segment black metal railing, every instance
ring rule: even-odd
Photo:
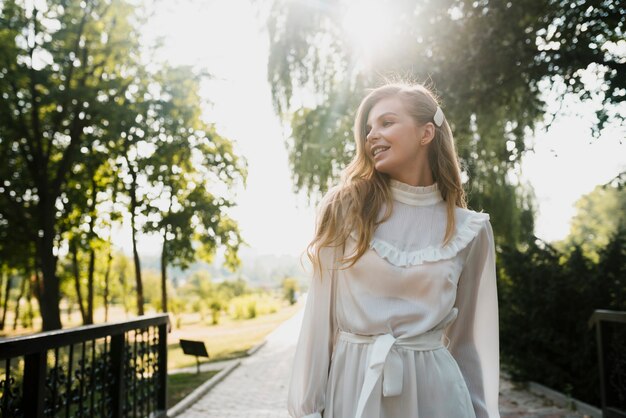
[[[167,314],[159,314],[122,322],[84,326],[71,329],[52,331],[0,340],[0,418],[18,417],[31,418],[54,417],[157,417],[166,415],[167,371],[167,334],[169,330],[169,318]]]
[[[626,311],[595,310],[588,322],[590,328],[595,325],[596,329],[600,383],[602,413],[604,418],[626,418]]]

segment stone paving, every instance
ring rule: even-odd
[[[589,418],[589,416],[573,411],[569,411],[565,409],[555,406],[551,400],[544,397],[535,395],[525,390],[518,388],[510,381],[501,377],[500,386],[500,404],[499,409],[502,418]]]
[[[267,337],[267,343],[253,355],[242,360],[241,365],[178,417],[188,418],[289,418],[286,407],[287,389],[290,369],[303,312],[302,308],[297,314],[282,324]],[[501,381],[500,411],[502,418],[582,418],[586,416],[574,412],[570,412],[552,405],[551,401],[516,387],[504,377]]]

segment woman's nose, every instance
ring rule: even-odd
[[[366,136],[366,141],[367,141],[371,142],[372,140],[377,134],[376,134],[374,129],[372,128]]]

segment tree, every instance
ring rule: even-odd
[[[291,138],[288,144],[291,169],[296,189],[319,195],[327,189],[354,152],[350,130],[356,107],[366,88],[396,74],[418,81],[427,80],[444,99],[443,108],[454,133],[463,170],[468,178],[467,188],[470,207],[478,209],[486,208],[493,216],[497,238],[512,242],[522,242],[532,238],[534,205],[532,192],[513,180],[520,171],[520,159],[526,150],[525,137],[544,120],[546,105],[542,92],[543,85],[562,86],[565,93],[577,94],[583,99],[598,98],[601,104],[595,134],[610,120],[624,119],[619,110],[626,82],[623,59],[617,52],[616,44],[623,38],[626,6],[610,1],[591,1],[529,0],[512,2],[440,1],[406,0],[388,3],[376,9],[376,1],[355,5],[347,1],[308,2],[276,0],[269,15],[270,51],[268,74],[275,110],[291,124]],[[602,79],[601,88],[593,92],[585,87],[583,70],[591,66],[597,69]],[[369,12],[375,18],[363,21]]]
[[[562,247],[571,247],[577,245],[581,246],[586,256],[597,262],[599,258],[599,251],[606,248],[613,234],[620,228],[620,224],[626,225],[626,191],[617,185],[610,183],[596,186],[593,191],[581,197],[575,204],[577,210],[571,221],[570,233],[564,242],[558,244]]]
[[[188,67],[176,68],[165,68],[155,76],[161,88],[159,96],[154,98],[151,112],[146,124],[154,145],[154,151],[146,161],[149,182],[155,194],[148,207],[148,217],[154,219],[146,225],[146,232],[158,232],[162,239],[161,266],[162,311],[167,312],[167,267],[171,264],[185,269],[198,256],[193,242],[200,242],[202,246],[198,252],[205,258],[212,259],[218,245],[223,245],[231,256],[226,258],[226,265],[234,270],[239,264],[236,251],[243,242],[236,224],[226,214],[224,210],[233,205],[232,201],[214,195],[208,191],[215,183],[224,183],[230,187],[240,178],[246,183],[246,165],[234,154],[231,142],[221,136],[200,118],[201,99],[198,94],[203,74],[197,74]]]
[[[291,305],[296,304],[297,300],[296,294],[299,289],[298,285],[298,281],[294,278],[289,277],[285,277],[283,280],[282,285],[284,297]]]
[[[138,235],[140,231],[140,215],[147,207],[146,194],[139,182],[145,182],[145,175],[144,170],[148,156],[142,149],[147,145],[149,140],[146,136],[146,121],[149,113],[150,99],[148,73],[140,68],[129,85],[129,89],[132,93],[125,95],[122,100],[126,113],[117,120],[118,126],[116,130],[121,134],[116,139],[118,148],[122,150],[121,156],[117,161],[117,171],[123,179],[124,189],[129,199],[128,206],[128,211],[130,215],[131,235],[135,277],[136,306],[138,315],[144,315],[144,304],[142,274],[139,254],[137,246]]]
[[[138,37],[132,24],[137,18],[135,10],[123,1],[112,2],[95,0],[87,2],[55,2],[19,3],[15,1],[3,1],[0,19],[0,90],[2,97],[0,104],[0,154],[9,158],[8,165],[14,168],[9,177],[4,169],[0,181],[11,198],[10,205],[20,207],[14,214],[22,213],[11,226],[22,223],[30,226],[36,247],[38,268],[42,273],[40,304],[44,330],[61,328],[59,306],[59,282],[56,271],[62,232],[61,227],[69,213],[68,182],[75,162],[81,158],[89,141],[95,147],[107,147],[105,143],[90,134],[100,129],[111,129],[111,122],[120,114],[119,97],[125,96],[138,54]]]
[[[73,169],[73,176],[67,181],[68,215],[59,230],[66,231],[63,237],[68,240],[71,263],[71,269],[75,284],[77,300],[84,324],[92,324],[94,307],[96,262],[96,251],[106,248],[106,243],[97,233],[99,218],[98,212],[100,204],[105,200],[110,201],[110,197],[116,193],[112,188],[116,180],[112,175],[109,159],[109,150],[104,149],[98,150],[94,149],[92,141],[85,148],[84,157],[75,163]],[[83,276],[86,276],[86,297],[83,299]]]

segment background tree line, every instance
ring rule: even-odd
[[[38,301],[44,331],[62,327],[59,306],[63,280],[72,280],[78,305],[86,325],[93,322],[95,273],[102,271],[106,306],[112,269],[112,228],[125,219],[132,227],[135,306],[139,315],[144,313],[144,295],[141,266],[137,246],[137,235],[156,232],[162,239],[161,310],[167,311],[167,265],[185,266],[198,256],[211,259],[219,245],[226,249],[226,264],[234,269],[238,264],[237,250],[243,242],[236,222],[223,211],[234,203],[219,191],[246,179],[246,161],[234,154],[232,144],[202,119],[199,86],[206,74],[189,67],[175,67],[152,60],[153,47],[141,45],[141,26],[148,13],[132,2],[120,0],[97,0],[86,2],[53,0],[42,2],[4,1],[0,4],[0,177],[0,268],[4,277],[19,277],[21,281],[3,280],[20,288],[20,294],[32,293]]]

